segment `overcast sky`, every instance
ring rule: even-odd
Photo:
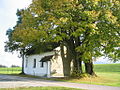
[[[17,19],[16,13],[17,9],[21,9],[26,7],[30,4],[32,0],[0,0],[0,64],[10,66],[13,64],[22,66],[21,65],[21,59],[17,57],[17,54],[15,54],[4,52],[4,43],[7,39],[6,35],[5,34],[7,29],[14,27],[16,23]]]

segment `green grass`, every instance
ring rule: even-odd
[[[102,85],[115,86],[119,86],[120,88],[120,64],[97,64],[95,65],[94,66],[94,70],[96,73],[98,77],[88,77],[76,80],[77,79],[70,80],[70,82],[84,83],[93,84]]]
[[[94,70],[97,72],[111,72],[120,73],[120,64],[97,64],[95,65],[94,66]]]
[[[97,64],[93,66],[95,67],[94,68],[96,75],[97,73],[97,77],[87,77],[78,79],[66,78],[53,78],[53,80],[65,81],[70,82],[80,83],[93,84],[100,85],[115,86],[119,86],[120,88],[120,64]]]
[[[71,82],[80,83],[93,84],[100,85],[115,86],[119,86],[120,88],[120,64],[95,64],[94,67],[95,72],[97,75],[97,77],[87,77],[78,79],[68,78],[53,78],[49,80],[52,80],[64,81]],[[29,76],[23,75],[21,76],[28,77],[33,77],[35,76]],[[18,74],[18,72],[15,73]],[[36,78],[38,78],[38,77],[34,77]],[[1,71],[1,67],[0,69]]]
[[[23,88],[13,88],[1,89],[0,90],[84,90],[82,89],[77,89],[73,88],[61,87],[30,87],[26,88],[22,87]]]
[[[96,73],[98,76],[98,78],[102,79],[98,82],[96,83],[98,84],[105,85],[116,86],[120,86],[120,64],[98,64],[97,66],[97,63],[94,67],[96,68],[94,69]]]
[[[21,67],[15,67],[11,68],[0,68],[0,74],[19,74],[21,71]]]

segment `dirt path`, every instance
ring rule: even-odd
[[[45,80],[33,78],[23,77],[16,76],[6,75],[0,75],[0,88],[8,88],[23,87],[27,87],[34,86],[32,87],[41,86],[58,86],[67,87],[78,88],[92,90],[120,90],[120,87],[103,86],[99,85],[82,84],[73,83],[65,82],[55,81]]]

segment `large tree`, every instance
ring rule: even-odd
[[[22,14],[22,23],[15,28],[15,31],[13,36],[16,41],[20,39],[22,43],[26,45],[31,45],[31,43],[34,43],[38,41],[41,42],[57,42],[60,46],[61,44],[61,49],[62,53],[61,54],[64,64],[64,68],[67,76],[71,75],[70,74],[70,62],[73,61],[73,75],[78,75],[82,73],[82,67],[81,62],[84,60],[86,73],[91,74],[89,75],[94,75],[93,67],[93,63],[92,63],[95,58],[102,56],[107,56],[110,58],[114,58],[114,60],[119,60],[120,56],[120,52],[119,48],[120,44],[120,36],[119,38],[120,32],[120,1],[118,0],[33,0],[33,1],[29,8],[25,10]],[[67,54],[63,52],[63,46],[66,46],[67,50]]]

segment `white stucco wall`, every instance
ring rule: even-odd
[[[44,67],[41,67],[41,64],[42,62],[40,62],[41,58],[45,56],[52,55],[54,54],[54,52],[47,52],[48,53],[38,54],[38,55],[29,55],[29,56],[27,56],[27,58],[25,58],[25,62],[24,62],[24,72],[25,72],[25,74],[28,74],[28,75],[34,75],[34,76],[46,76],[47,75],[49,77],[50,75],[47,75],[47,74],[50,74],[50,64],[48,60],[47,62],[44,62]],[[34,59],[36,59],[36,68],[33,68],[33,65],[34,65]],[[27,67],[26,67],[26,63],[27,63]],[[28,61],[27,60],[28,60]],[[27,62],[26,61],[27,61]],[[49,66],[48,66],[49,65]]]
[[[61,52],[60,47],[58,47],[54,49],[56,51],[55,56],[54,55],[51,61],[51,76],[53,77],[60,76],[58,77],[64,76],[63,71],[63,64],[61,56]],[[64,47],[65,53],[66,51],[66,47]]]
[[[53,57],[51,61],[51,76],[53,77],[58,76],[62,77],[60,76],[64,76],[63,73],[63,65],[61,55],[56,56],[58,57],[54,56]]]

